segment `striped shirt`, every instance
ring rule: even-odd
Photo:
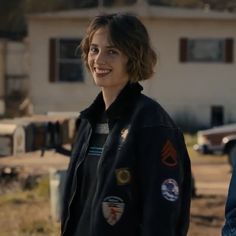
[[[87,222],[90,222],[91,209],[92,201],[91,197],[89,198],[87,196],[94,196],[96,185],[96,177],[97,167],[98,163],[103,151],[103,147],[109,132],[107,120],[105,114],[99,120],[93,133],[91,139],[86,158],[83,165],[82,173],[79,173],[81,177],[81,184],[79,183],[81,187],[82,191],[78,193],[79,205],[79,220],[75,236],[76,235],[88,236],[90,228]]]

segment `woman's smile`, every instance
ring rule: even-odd
[[[100,77],[104,77],[108,75],[112,70],[110,69],[98,68],[100,67],[94,67],[94,69],[96,76]]]

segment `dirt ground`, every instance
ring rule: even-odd
[[[188,236],[220,236],[221,228],[224,222],[224,210],[230,176],[231,175],[230,168],[225,157],[217,156],[203,156],[193,153],[191,158],[192,164],[192,170],[195,180],[197,197],[192,199],[191,210],[191,221]],[[3,229],[8,225],[8,231],[12,226],[16,229],[14,234],[9,232],[1,233],[1,230],[0,231],[0,236],[13,236],[44,235],[59,235],[48,228],[51,228],[50,221],[50,206],[49,199],[38,200],[37,204],[33,201],[34,197],[31,196],[29,201],[18,204],[19,209],[15,209],[16,211],[13,216],[9,213],[12,209],[1,204],[0,219],[0,229]],[[50,168],[65,169],[68,163],[68,158],[54,153],[50,151],[45,153],[44,157],[40,157],[40,152],[31,153],[18,157],[14,157],[0,158],[0,166],[24,166],[24,173],[30,173],[34,175],[42,173],[48,173]],[[32,234],[29,233],[17,234],[17,230],[22,221],[23,217],[16,214],[30,214],[35,215],[35,212],[40,212],[38,221],[30,227],[34,228],[38,227],[39,233],[35,233],[34,229],[32,229]],[[25,204],[24,210],[20,210],[20,207]],[[192,151],[190,149],[190,157]]]
[[[231,174],[231,170],[228,164],[226,156],[202,156],[200,155],[192,160],[192,171],[195,178],[195,181],[197,193],[197,198],[192,199],[191,210],[191,220],[189,232],[188,236],[216,236],[221,235],[221,229],[224,223],[224,215],[225,205]]]

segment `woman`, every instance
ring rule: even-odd
[[[151,47],[147,31],[143,24],[134,16],[127,14],[112,14],[95,17],[90,24],[81,45],[83,57],[87,67],[91,73],[95,84],[101,88],[101,92],[90,107],[81,112],[79,128],[73,150],[65,189],[62,219],[62,236],[69,236],[79,235],[84,236],[138,236],[183,236],[187,234],[189,222],[189,215],[191,188],[191,176],[190,163],[184,142],[182,134],[168,115],[159,104],[141,93],[142,88],[138,81],[149,79],[153,73],[153,68],[156,63],[156,55]]]

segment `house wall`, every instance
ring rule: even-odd
[[[62,21],[58,20],[56,21],[45,21],[41,22],[35,21],[31,22],[29,31],[30,33],[30,52],[31,68],[30,72],[31,80],[31,98],[34,105],[34,111],[37,113],[44,113],[50,111],[79,111],[84,108],[93,100],[94,96],[98,93],[98,89],[93,84],[92,80],[84,67],[85,80],[81,83],[67,83],[63,82],[51,83],[49,81],[49,38],[82,38],[87,26],[87,21],[81,22],[73,21]]]
[[[153,45],[159,56],[159,63],[156,74],[152,80],[143,83],[144,87],[144,92],[161,103],[164,108],[176,119],[182,119],[182,121],[191,123],[195,122],[202,126],[210,126],[210,109],[212,105],[220,105],[224,106],[225,116],[225,122],[236,121],[236,112],[234,108],[234,102],[236,99],[236,82],[235,84],[236,69],[235,62],[230,64],[220,63],[179,63],[179,39],[183,37],[195,38],[234,38],[234,58],[236,55],[236,30],[236,22],[228,20],[203,20],[157,19],[144,21],[150,33]],[[92,101],[98,90],[93,84],[92,80],[86,72],[85,77],[85,83],[50,83],[48,78],[49,70],[48,50],[49,48],[49,38],[58,37],[83,37],[87,25],[87,21],[77,20],[40,20],[32,19],[29,24],[30,42],[31,66],[30,77],[31,75],[31,96],[35,109],[35,113],[43,113],[49,111],[78,111],[84,108]]]
[[[18,42],[14,41],[8,41],[6,45],[6,52],[7,50],[6,57],[6,90],[5,92],[7,96],[11,96],[14,93],[21,93],[26,95],[28,94],[29,86],[29,71],[28,48],[28,44],[27,40]]]
[[[146,92],[152,97],[160,102],[169,112],[173,117],[182,119],[186,122],[193,122],[197,121],[200,126],[210,126],[211,105],[223,105],[225,114],[224,115],[226,123],[236,121],[235,101],[236,97],[236,35],[236,21],[198,20],[175,20],[162,19],[164,20],[150,21],[143,22],[148,26],[151,36],[153,44],[159,55],[159,64],[155,78],[147,83],[146,88]],[[183,37],[192,38],[234,38],[234,62],[229,64],[225,63],[181,63],[179,60],[179,39]]]
[[[28,48],[27,47],[27,40],[26,40],[22,42],[12,41],[8,41],[6,47],[7,52],[6,61],[6,71],[7,75],[24,75],[28,74],[29,67],[27,57]]]

